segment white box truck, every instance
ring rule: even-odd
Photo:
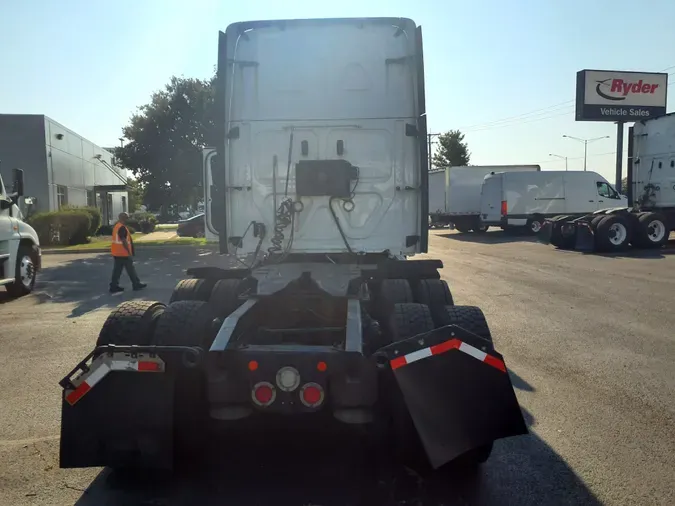
[[[429,172],[428,183],[429,213],[430,218],[429,223],[431,228],[443,227],[448,224],[444,217],[447,216],[446,185],[446,179],[447,169],[435,170]]]
[[[621,251],[631,246],[639,248],[660,248],[668,241],[671,231],[675,229],[675,113],[637,122],[630,128],[628,137],[627,194],[628,205],[622,208],[609,207],[581,217],[562,215],[547,220],[541,238],[559,248],[592,251]]]
[[[447,224],[461,232],[484,232],[488,228],[480,219],[481,207],[481,189],[485,176],[493,172],[526,171],[540,171],[540,165],[505,165],[503,166],[459,166],[446,168],[445,196],[446,200],[444,213],[432,216],[431,223]]]
[[[484,180],[481,193],[481,219],[486,226],[498,226],[503,229],[524,228],[531,233],[539,233],[546,218],[562,215],[580,216],[609,207],[627,207],[627,199],[616,191],[612,185],[600,174],[590,171],[541,171],[537,172],[503,172],[487,175]]]
[[[19,198],[23,196],[23,171],[19,169],[14,169],[13,187],[10,193],[6,188],[0,174],[0,286],[4,286],[12,298],[30,293],[35,285],[37,271],[40,267],[41,259],[41,252],[37,233],[31,226],[24,222],[18,203]]]

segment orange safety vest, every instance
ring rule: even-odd
[[[129,252],[125,248],[122,241],[119,237],[119,230],[124,226],[121,222],[117,222],[114,227],[112,232],[111,255],[117,257],[129,257]],[[131,238],[127,227],[127,243],[130,251],[132,248]]]

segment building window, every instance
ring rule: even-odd
[[[89,190],[88,192],[87,190],[87,206],[90,207],[94,207],[96,206],[95,193],[93,190]]]
[[[67,188],[66,186],[58,185],[57,186],[57,203],[58,209],[60,209],[66,205],[68,204]]]
[[[122,196],[121,199],[122,208],[122,212],[127,212],[127,198],[126,196]]]
[[[107,196],[107,208],[108,224],[113,223],[113,203],[112,194],[108,193]]]

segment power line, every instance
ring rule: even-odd
[[[532,115],[536,115],[546,111],[553,112],[549,110],[562,106],[570,104],[574,102],[574,100],[569,100],[564,102],[543,108],[533,110],[529,112],[496,120],[476,124],[463,127],[460,128],[460,130],[471,129],[475,128],[488,126],[493,124],[500,123],[507,121],[510,121],[514,119],[523,118]]]

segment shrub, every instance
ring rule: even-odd
[[[157,218],[152,213],[144,212],[138,212],[131,215],[127,223],[128,227],[146,234],[154,231],[156,227],[157,223]]]
[[[67,205],[62,207],[61,211],[79,211],[88,213],[90,217],[90,225],[88,233],[89,236],[95,236],[99,230],[101,226],[102,222],[102,215],[100,210],[96,207],[80,207],[71,205]]]
[[[91,214],[85,211],[71,208],[53,212],[38,213],[31,217],[29,223],[37,232],[41,245],[49,246],[54,245],[71,245],[87,243],[91,224]]]

